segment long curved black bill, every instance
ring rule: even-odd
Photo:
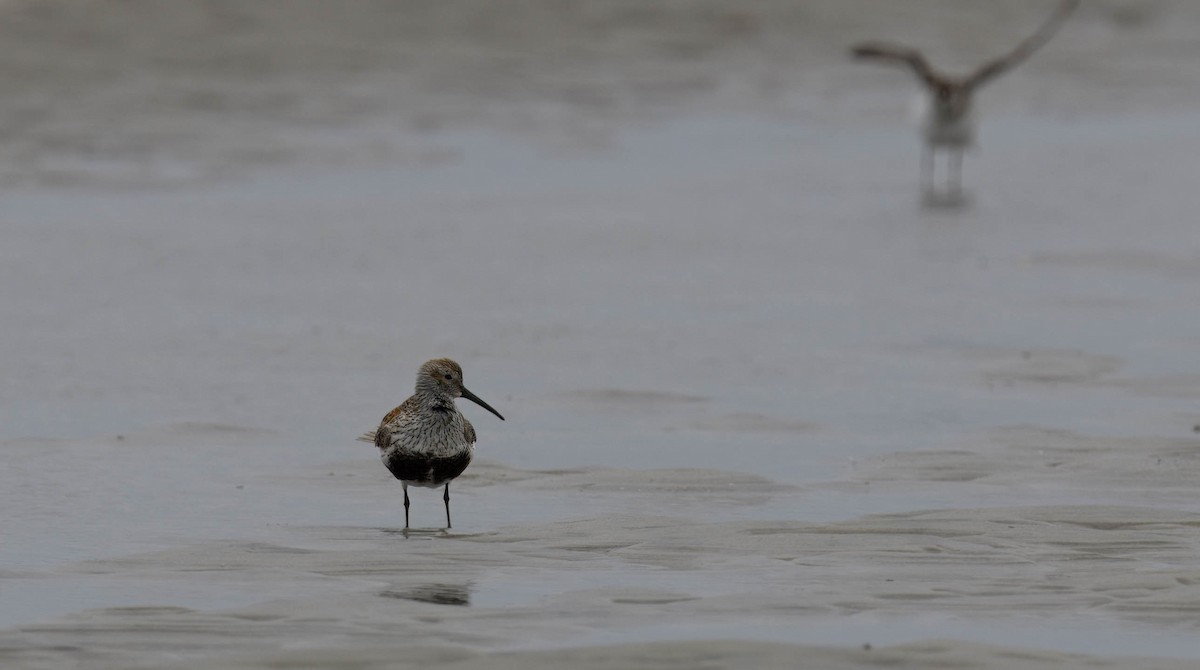
[[[504,420],[503,416],[493,408],[477,396],[465,388],[462,388],[462,397],[468,399],[484,408],[502,420]]]

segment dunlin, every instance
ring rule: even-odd
[[[410,485],[431,488],[444,487],[447,527],[451,527],[449,504],[449,483],[464,471],[473,458],[476,435],[472,425],[457,409],[453,399],[461,397],[471,400],[503,420],[503,416],[464,387],[462,369],[454,360],[443,358],[428,361],[419,368],[414,394],[386,415],[377,429],[357,439],[377,445],[384,464],[401,483],[404,491],[405,529],[409,527],[409,499],[407,490]]]
[[[1039,29],[1010,52],[984,64],[966,76],[950,75],[933,69],[921,52],[906,46],[881,42],[862,43],[852,48],[852,55],[857,59],[869,59],[901,64],[913,71],[927,92],[921,127],[923,146],[921,169],[922,188],[927,198],[935,196],[933,184],[935,167],[935,151],[940,148],[948,152],[947,179],[948,194],[956,198],[961,195],[961,163],[964,150],[975,143],[975,124],[972,112],[972,99],[976,90],[1026,59],[1054,35],[1071,12],[1080,4],[1080,0],[1063,0],[1052,15]]]

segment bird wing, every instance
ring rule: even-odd
[[[882,42],[866,42],[853,46],[850,52],[854,58],[860,60],[875,60],[900,64],[908,66],[921,81],[928,84],[934,83],[938,77],[922,54],[916,49],[897,44]]]
[[[356,438],[357,440],[375,444],[382,449],[389,446],[391,431],[386,428],[404,414],[417,411],[415,396],[409,398],[403,403],[386,414],[381,421],[379,427],[372,431],[364,433]]]
[[[464,438],[468,444],[475,444],[476,440],[476,433],[471,423],[463,416],[464,430]]]
[[[965,80],[968,86],[977,87],[1002,74],[1022,62],[1042,46],[1058,31],[1065,20],[1080,4],[1080,0],[1063,0],[1055,11],[1038,30],[1015,47],[1012,51],[981,66]]]

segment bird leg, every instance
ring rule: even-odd
[[[445,484],[443,500],[445,504],[447,520],[447,529],[451,528],[450,512],[449,507],[449,481]]]
[[[963,149],[957,147],[950,150],[948,160],[948,173],[947,177],[948,181],[949,194],[953,197],[957,197],[961,195],[961,174],[963,154]]]
[[[407,530],[409,527],[409,514],[410,502],[409,497],[407,493],[407,486],[403,486],[404,496],[404,502],[403,502],[405,510],[405,529]]]
[[[935,154],[935,148],[930,144],[926,142],[923,146],[921,161],[921,188],[923,193],[927,196],[932,195],[934,188]]]

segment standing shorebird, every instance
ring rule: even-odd
[[[963,151],[975,143],[975,124],[972,112],[973,96],[976,90],[1023,61],[1050,39],[1079,4],[1081,0],[1063,0],[1055,11],[1039,29],[1010,52],[984,64],[966,76],[954,76],[933,69],[920,51],[905,46],[881,42],[868,42],[854,46],[851,53],[855,59],[875,60],[904,65],[911,69],[925,89],[926,96],[921,127],[923,146],[921,169],[922,189],[927,199],[935,198],[934,184],[935,153],[938,148],[948,152],[947,181],[948,196],[956,200],[961,197],[961,168]]]
[[[383,463],[401,483],[404,491],[405,529],[409,527],[410,502],[407,491],[410,485],[431,488],[444,487],[447,528],[451,527],[449,504],[449,483],[464,471],[473,458],[476,434],[471,424],[457,409],[453,399],[461,397],[469,399],[504,420],[496,410],[464,387],[462,369],[454,360],[443,358],[428,361],[419,368],[414,394],[385,416],[376,431],[359,436],[359,440],[373,443],[379,448]]]

